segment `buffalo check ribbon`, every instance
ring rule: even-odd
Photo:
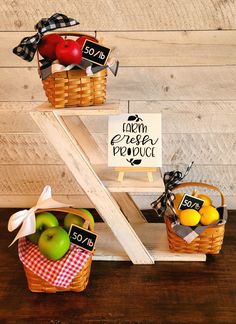
[[[183,173],[179,171],[175,171],[165,172],[163,179],[165,188],[165,191],[156,200],[151,203],[152,208],[155,210],[158,215],[159,216],[163,216],[168,206],[172,208],[173,210],[173,202],[175,198],[175,194],[171,191],[186,177],[190,170],[194,162],[191,162],[188,166],[184,174]]]
[[[63,14],[59,13],[54,13],[51,17],[47,18],[42,18],[34,27],[37,32],[34,36],[25,37],[21,40],[20,44],[13,49],[13,53],[25,60],[30,62],[31,61],[32,61],[36,52],[38,43],[39,43],[44,33],[54,30],[58,28],[62,28],[77,25],[80,23],[78,21],[72,18],[70,18]]]
[[[70,244],[70,249],[62,259],[55,261],[49,260],[40,253],[38,246],[31,242],[25,238],[21,238],[18,242],[18,249],[19,257],[24,266],[29,269],[35,274],[52,285],[65,288],[69,286],[75,277],[82,269],[85,265],[88,260],[91,256],[91,252],[86,251],[82,250],[74,244]]]

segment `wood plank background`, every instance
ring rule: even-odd
[[[118,1],[104,0],[71,0],[51,2],[27,0],[2,0],[0,6],[0,79],[1,83],[0,94],[0,207],[28,207],[32,205],[45,184],[51,183],[56,199],[71,202],[77,206],[92,207],[91,203],[85,196],[55,151],[30,117],[29,111],[46,99],[37,73],[36,60],[30,63],[24,61],[12,54],[11,50],[23,37],[34,34],[34,26],[41,17],[47,17],[56,12],[62,12],[79,20],[81,25],[74,27],[71,31],[97,32],[97,36],[104,38],[104,43],[115,48],[115,53],[120,61],[119,75],[115,78],[110,74],[108,81],[108,99],[120,99],[123,112],[161,112],[163,117],[163,171],[175,169],[183,170],[190,161],[194,160],[196,164],[186,180],[205,181],[220,187],[224,192],[229,208],[236,209],[236,0],[230,0],[149,0],[122,0]],[[99,146],[106,152],[107,130],[107,117],[83,117],[83,122],[88,126]],[[133,197],[141,208],[149,208],[157,194],[137,195]]]

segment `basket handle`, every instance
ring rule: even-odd
[[[225,203],[225,199],[223,194],[220,189],[212,185],[206,183],[194,182],[185,182],[175,186],[175,188],[173,190],[189,187],[200,187],[205,188],[216,191],[220,194],[221,200],[221,205],[223,206]]]
[[[84,225],[83,223],[83,228],[88,229],[88,226],[92,232],[93,230],[94,232],[94,226],[91,221],[89,217],[84,211],[73,208],[65,207],[61,208],[53,208],[43,209],[39,209],[35,212],[36,214],[38,213],[52,211],[56,211],[60,212],[71,213],[76,215],[79,216],[85,220]]]
[[[84,36],[88,36],[93,38],[98,41],[98,39],[96,37],[96,30],[95,32],[95,36],[91,36],[91,35],[79,32],[74,32],[64,31],[60,31],[62,32],[58,32],[56,33],[62,36],[78,36],[76,37]]]

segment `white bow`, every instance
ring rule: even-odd
[[[70,205],[58,202],[52,199],[52,195],[51,188],[48,184],[47,186],[45,186],[35,206],[28,210],[27,209],[19,211],[13,214],[10,218],[8,222],[8,230],[11,232],[21,225],[22,224],[21,228],[12,242],[9,246],[10,246],[18,239],[25,236],[35,233],[36,231],[35,211],[39,209],[56,208],[65,207],[69,207]]]

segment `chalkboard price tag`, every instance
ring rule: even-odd
[[[197,198],[197,197],[186,194],[185,194],[180,204],[178,209],[184,210],[187,209],[194,209],[198,211],[199,211],[202,206],[204,202],[204,200]]]
[[[76,225],[72,224],[69,231],[69,236],[71,243],[73,243],[77,245],[82,249],[92,252],[94,250],[97,238],[97,234],[94,233],[90,231]]]
[[[99,65],[105,65],[110,52],[111,51],[110,48],[105,47],[95,42],[88,40],[86,40],[82,49],[83,55],[82,53],[83,58],[84,58],[90,61]]]

